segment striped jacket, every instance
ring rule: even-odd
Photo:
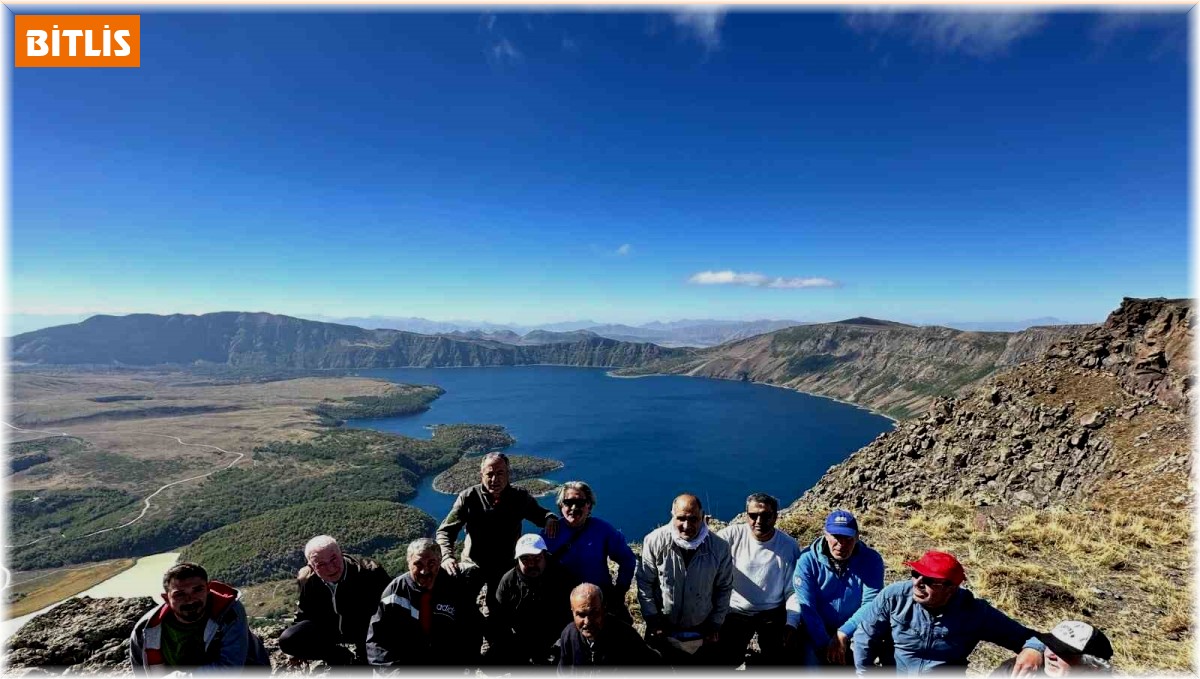
[[[210,580],[208,584],[208,616],[203,633],[206,661],[203,667],[227,667],[251,665],[269,665],[269,659],[262,642],[249,628],[244,607],[238,600],[239,592],[225,583]],[[169,606],[164,603],[144,614],[134,626],[130,640],[130,662],[136,674],[139,670],[148,675],[168,674],[168,670],[162,652],[163,621],[170,612]]]
[[[461,668],[478,666],[481,647],[481,615],[474,598],[466,594],[470,588],[478,592],[479,586],[465,587],[464,576],[451,576],[445,571],[439,571],[432,589],[430,634],[426,635],[420,623],[420,603],[423,592],[408,572],[393,580],[383,592],[379,606],[369,625],[367,637],[367,658],[371,665],[451,666]]]

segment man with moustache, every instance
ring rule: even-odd
[[[647,640],[672,665],[719,664],[722,660],[719,646],[720,630],[728,613],[733,589],[734,572],[729,545],[720,537],[709,532],[699,498],[691,494],[681,494],[672,503],[670,523],[648,534],[643,541],[642,556],[636,576],[639,602],[646,625]]]
[[[542,508],[527,490],[509,484],[510,470],[508,456],[494,451],[481,459],[481,483],[459,493],[450,511],[437,530],[436,539],[442,553],[441,567],[452,576],[458,576],[461,569],[475,595],[483,585],[487,586],[487,605],[490,612],[495,605],[495,594],[501,577],[512,567],[514,550],[524,519],[545,528],[547,536],[556,536],[558,521],[554,514]],[[467,535],[462,553],[463,565],[453,555],[459,531],[465,529]]]
[[[587,667],[621,667],[634,668],[658,664],[661,659],[646,643],[630,625],[605,613],[605,603],[603,593],[599,587],[590,583],[585,583],[573,588],[569,600],[573,620],[563,629],[556,647],[558,654],[558,674],[570,675],[593,673]]]
[[[391,580],[384,568],[373,559],[344,555],[335,539],[326,535],[313,537],[304,547],[306,564],[297,574],[298,608],[294,623],[279,636],[279,650],[299,660],[322,660],[331,665],[366,664],[366,638],[368,625],[377,608],[382,592]],[[355,648],[354,654],[341,644],[352,644]]]
[[[1045,646],[1036,632],[1018,623],[960,586],[965,581],[965,572],[956,557],[944,552],[928,551],[917,561],[904,563],[912,569],[912,580],[895,583],[884,588],[871,604],[857,614],[858,624],[853,639],[856,672],[860,675],[867,672],[868,646],[891,635],[894,646],[895,672],[901,675],[913,675],[957,668],[965,675],[969,656],[980,641],[988,641],[1017,653],[1011,676],[1031,676],[1041,668]]]
[[[517,565],[502,577],[497,588],[497,605],[493,612],[497,637],[497,645],[505,655],[504,664],[531,665],[549,665],[552,647],[571,617],[569,600],[572,584],[560,566],[549,560],[545,540],[538,534],[525,534],[518,540],[515,552]]]
[[[481,647],[478,609],[458,578],[441,569],[441,551],[437,543],[426,537],[409,543],[406,553],[408,571],[391,582],[383,592],[377,611],[370,621],[366,641],[368,662],[373,666],[441,666],[465,669],[477,666]]]
[[[573,579],[573,585],[586,582],[599,586],[605,595],[606,614],[633,623],[625,604],[625,596],[632,582],[637,564],[637,559],[620,531],[607,522],[592,515],[596,502],[596,496],[589,484],[581,481],[569,481],[561,485],[556,496],[563,520],[558,523],[558,534],[553,537],[545,536],[551,558],[559,563]],[[614,581],[609,569],[609,560],[617,564],[618,570]]]
[[[727,662],[735,668],[745,660],[748,643],[757,633],[760,652],[758,660],[763,666],[783,663],[783,648],[789,635],[798,625],[798,614],[791,614],[791,621],[785,603],[797,599],[790,581],[801,551],[795,539],[775,528],[778,515],[778,499],[764,493],[754,493],[746,499],[746,522],[731,524],[717,534],[729,544],[734,566],[733,590],[730,601],[730,610],[721,629],[721,645],[728,654]]]
[[[183,562],[168,569],[163,578],[163,604],[149,611],[135,624],[130,637],[130,661],[135,673],[160,674],[163,667],[198,668],[240,667],[250,665],[269,666],[269,658],[261,640],[248,627],[245,609],[238,599],[239,591],[223,583],[209,580],[205,569],[195,563]]]
[[[854,664],[848,649],[857,624],[854,614],[873,601],[883,587],[885,567],[882,557],[859,538],[859,527],[855,516],[849,511],[838,509],[830,513],[825,520],[823,535],[815,540],[797,561],[793,577],[793,584],[802,624],[800,638],[802,663],[809,666],[823,665],[838,666]],[[873,656],[891,651],[880,648],[872,650]]]

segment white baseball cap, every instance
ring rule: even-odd
[[[547,545],[542,537],[537,534],[525,534],[520,537],[516,544],[515,555],[514,559],[526,555],[534,555],[548,551]]]

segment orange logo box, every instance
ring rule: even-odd
[[[15,15],[14,39],[15,67],[140,67],[140,15]]]

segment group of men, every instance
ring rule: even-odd
[[[884,559],[860,539],[856,517],[840,509],[826,517],[823,534],[805,548],[777,527],[778,500],[759,492],[746,499],[746,520],[711,533],[698,496],[683,493],[673,500],[669,522],[643,538],[640,561],[613,525],[591,515],[597,497],[585,482],[567,482],[557,492],[558,516],[542,508],[528,492],[509,483],[509,462],[503,454],[491,453],[481,461],[481,483],[460,493],[434,539],[421,538],[407,545],[405,572],[393,580],[375,560],[344,555],[332,536],[315,536],[303,549],[307,564],[298,575],[299,602],[295,621],[279,638],[280,650],[297,660],[321,660],[335,665],[479,667],[484,666],[557,666],[560,674],[591,673],[596,667],[737,667],[743,664],[844,667],[862,674],[877,666],[908,675],[962,666],[980,641],[990,641],[1017,654],[996,672],[1006,676],[1059,675],[1086,670],[1108,671],[1113,650],[1103,633],[1085,622],[1068,621],[1043,634],[1025,627],[962,588],[965,570],[954,556],[933,550],[908,563],[912,578],[884,586]],[[129,651],[134,668],[266,664],[264,645],[249,629],[235,589],[213,580],[196,564],[178,564],[165,574],[163,605],[147,613],[134,628]],[[624,599],[634,582],[646,633],[636,632]],[[539,525],[541,533],[520,535],[523,520]],[[461,556],[454,551],[461,531],[467,532]],[[757,638],[758,653],[748,655],[751,639]],[[476,601],[485,589],[485,615]]]

